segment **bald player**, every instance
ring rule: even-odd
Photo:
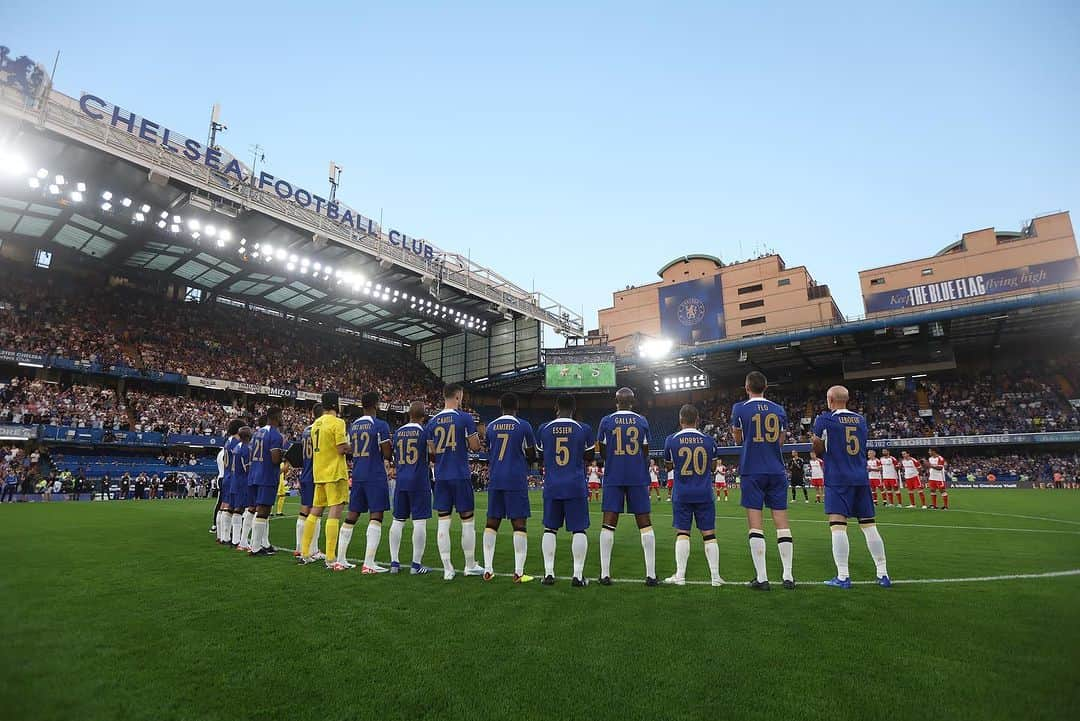
[[[847,519],[852,516],[858,519],[869,551],[875,563],[878,584],[886,589],[892,586],[887,570],[884,544],[875,522],[875,508],[871,496],[868,473],[864,457],[868,434],[866,420],[862,415],[847,409],[849,394],[845,387],[837,385],[830,388],[827,393],[828,411],[818,416],[813,425],[813,445],[815,452],[823,456],[829,471],[825,484],[825,508],[831,532],[833,554],[838,574],[824,584],[837,588],[848,589],[852,586],[848,568],[849,546],[847,534]]]
[[[655,568],[655,536],[651,522],[651,511],[649,463],[649,425],[645,418],[632,410],[634,405],[634,391],[624,386],[616,392],[616,411],[602,419],[596,437],[599,451],[604,463],[604,478],[602,501],[603,520],[600,535],[600,553],[601,569],[599,581],[600,585],[611,585],[610,566],[615,531],[620,514],[626,512],[634,514],[639,529],[645,564],[645,585],[653,587],[658,585]]]

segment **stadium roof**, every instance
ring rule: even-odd
[[[37,246],[118,272],[155,275],[231,300],[310,317],[408,344],[461,333],[487,334],[494,323],[509,317],[531,317],[566,333],[581,333],[581,316],[538,293],[530,293],[465,257],[433,248],[424,254],[405,249],[408,242],[418,249],[430,244],[398,234],[396,238],[370,222],[361,233],[349,231],[304,207],[258,190],[253,179],[248,185],[115,128],[81,115],[78,101],[53,91],[38,110],[28,109],[24,95],[0,85],[0,136],[9,140],[2,151],[6,173],[0,176],[0,232],[12,239],[47,243]]]

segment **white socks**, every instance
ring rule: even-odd
[[[655,534],[652,527],[650,526],[644,529],[640,529],[641,533],[641,543],[644,553],[645,569],[647,578],[656,578],[655,563]]]
[[[514,556],[515,560],[514,573],[520,576],[524,574],[524,567],[527,554],[528,540],[527,533],[523,531],[515,531],[513,535]]]
[[[849,578],[849,570],[848,566],[849,556],[849,543],[846,530],[846,524],[840,524],[831,526],[832,547],[833,555],[837,570],[837,578],[844,580]]]
[[[245,547],[257,551],[259,547],[253,545],[252,538],[252,524],[255,514],[246,508],[242,515],[242,524],[240,540],[241,547]]]
[[[413,519],[412,552],[412,562],[421,566],[426,544],[426,519],[417,520]]]
[[[584,566],[586,560],[588,545],[587,535],[582,532],[572,534],[573,578],[582,579]]]
[[[315,556],[319,551],[319,541],[322,524],[322,518],[321,517],[316,517],[314,533],[308,555],[311,556]]]
[[[719,569],[719,551],[716,539],[712,538],[704,542],[705,554],[711,576],[711,580],[716,581],[720,580]]]
[[[601,567],[600,576],[602,578],[610,577],[610,565],[612,552],[614,541],[614,529],[606,525],[601,527],[600,536],[600,563]]]
[[[306,520],[306,516],[298,516],[296,521],[295,536],[295,550],[303,553],[302,548],[304,528]]]
[[[252,523],[251,536],[249,542],[252,551],[257,551],[268,545],[268,532],[269,518],[253,518]]]
[[[336,559],[346,562],[348,561],[347,552],[354,531],[355,525],[344,522],[341,526],[338,537],[338,541],[336,555]]]
[[[487,572],[493,573],[493,559],[497,537],[497,532],[491,528],[485,527],[483,538],[483,549],[484,567]]]
[[[222,542],[226,542],[230,540],[231,534],[231,519],[228,511],[218,510],[215,523],[217,539]]]
[[[757,582],[767,582],[765,547],[764,535],[761,529],[750,529],[748,534],[750,550],[752,559],[755,569]]]
[[[382,534],[382,525],[381,521],[375,520],[370,520],[367,528],[364,566],[371,568],[375,568],[375,558]]]
[[[389,546],[391,563],[400,563],[400,548],[405,522],[396,518],[392,521],[389,533]]]
[[[863,525],[862,528],[867,547],[875,563],[877,575],[879,577],[888,575],[887,571],[884,542],[875,524]]]
[[[449,516],[438,518],[437,540],[437,544],[439,552],[445,572],[453,570],[451,558],[451,549],[450,532],[451,520]]]
[[[545,530],[542,540],[542,552],[546,576],[554,576],[554,569],[556,546],[556,535],[554,531]]]
[[[475,518],[471,518],[467,520],[462,520],[462,531],[461,544],[465,559],[465,569],[476,567],[475,552],[476,539],[475,534]]]
[[[234,545],[239,545],[242,539],[242,532],[243,516],[239,513],[230,513],[231,531],[231,543]]]
[[[680,579],[684,579],[686,574],[686,569],[690,551],[690,541],[689,536],[679,534],[675,542],[676,577]]]
[[[776,529],[778,550],[782,563],[782,579],[794,581],[792,568],[793,564],[793,543],[790,529]]]

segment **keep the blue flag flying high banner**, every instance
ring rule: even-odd
[[[663,336],[678,344],[687,345],[719,340],[726,336],[721,278],[718,274],[713,276],[660,287],[659,292],[661,331]]]
[[[871,313],[934,305],[1017,291],[1031,290],[1073,281],[1080,279],[1076,257],[1062,260],[923,284],[915,286],[871,294],[865,297],[865,311]]]

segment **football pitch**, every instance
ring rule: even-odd
[[[780,589],[774,529],[766,524],[771,593],[752,592],[741,585],[753,574],[738,491],[718,507],[717,531],[725,586],[644,587],[640,542],[631,517],[623,517],[616,535],[612,587],[572,588],[568,580],[541,587],[540,496],[534,492],[527,570],[538,580],[518,587],[507,577],[442,580],[440,572],[418,577],[329,572],[320,564],[299,568],[289,553],[255,559],[213,543],[210,500],[0,505],[2,644],[0,706],[6,719],[562,719],[904,719],[1072,718],[1080,703],[1080,500],[1074,491],[953,491],[950,512],[881,508],[879,519],[895,587],[860,585],[845,591],[821,586],[833,573],[829,532],[818,505],[792,505],[797,590]],[[658,576],[674,572],[670,504],[654,504]],[[855,523],[849,529],[853,580],[872,581],[874,568]],[[271,526],[271,542],[292,548],[296,501]],[[704,583],[709,578],[699,534],[694,534],[687,578]],[[511,529],[504,523],[496,554],[496,571],[512,571]],[[587,576],[597,576],[599,512],[594,504]],[[570,536],[560,533],[556,573],[570,575]],[[425,563],[439,567],[432,519]],[[457,522],[453,537],[455,566],[463,567]],[[363,553],[364,533],[358,530],[350,556]],[[406,527],[401,556],[409,560],[411,530]],[[378,559],[389,561],[385,532]]]

